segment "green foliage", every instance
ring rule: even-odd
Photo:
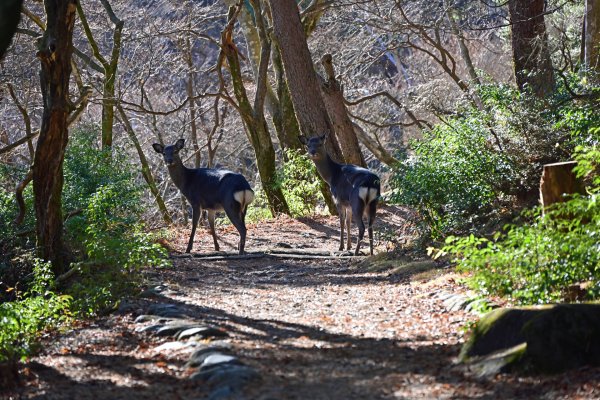
[[[255,197],[253,202],[249,206],[247,210],[246,218],[246,222],[254,223],[270,219],[272,216],[269,207],[267,198],[265,192],[261,188],[255,190]]]
[[[521,93],[506,85],[484,84],[477,88],[482,107],[469,106],[423,134],[422,138],[411,143],[413,154],[397,166],[390,181],[391,191],[387,200],[415,207],[420,213],[426,226],[425,232],[434,239],[449,234],[462,234],[476,231],[482,224],[483,217],[488,220],[502,208],[510,209],[516,204],[532,204],[537,197],[539,178],[544,164],[567,160],[578,145],[594,144],[594,133],[589,126],[600,124],[600,114],[593,99],[585,101],[574,101],[569,90],[592,93],[599,88],[581,85],[573,75],[568,88],[564,84],[548,103]]]
[[[587,149],[580,148],[576,158],[579,163],[577,171],[580,176],[594,175],[592,186],[588,187],[588,194],[584,196],[577,195],[567,202],[555,204],[542,215],[540,208],[527,211],[522,216],[529,222],[523,225],[508,225],[491,239],[470,236],[461,238],[450,237],[446,239],[446,246],[437,254],[452,253],[460,269],[471,273],[470,284],[484,294],[491,293],[509,297],[522,304],[531,304],[560,301],[565,298],[567,288],[573,284],[586,283],[588,298],[600,298],[600,187],[597,173],[600,162],[600,150],[597,145]]]
[[[51,284],[54,279],[50,264],[35,259],[33,273],[33,281],[28,292],[23,295],[19,295],[17,301],[0,303],[0,344],[0,362],[21,359],[30,355],[34,348],[33,344],[41,331],[50,328],[54,328],[68,321],[70,317],[69,309],[71,297],[66,295],[59,295],[51,290]]]
[[[285,152],[287,159],[278,173],[277,181],[284,194],[292,216],[297,217],[312,214],[314,213],[318,204],[324,202],[320,189],[318,174],[314,165],[304,154],[297,150],[289,149]]]
[[[79,211],[65,223],[73,253],[78,253],[85,261],[79,264],[81,279],[72,285],[69,290],[74,298],[74,310],[88,314],[111,307],[121,297],[130,293],[135,280],[135,273],[144,265],[160,266],[167,265],[165,249],[155,243],[152,236],[144,232],[143,226],[139,221],[142,212],[141,187],[135,183],[133,167],[126,162],[126,155],[113,148],[112,153],[98,149],[95,143],[98,133],[91,129],[78,132],[74,136],[65,158],[65,177],[64,204],[68,209]]]
[[[510,168],[505,158],[500,154],[491,150],[488,141],[488,132],[480,119],[473,118],[449,120],[447,125],[438,125],[433,130],[426,132],[421,140],[413,142],[414,157],[405,159],[395,170],[390,182],[393,189],[388,197],[389,201],[405,204],[416,208],[423,217],[433,237],[438,237],[449,231],[461,231],[474,223],[478,218],[491,210],[492,203],[497,196],[496,189],[503,177],[510,173]]]

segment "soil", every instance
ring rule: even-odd
[[[184,350],[157,351],[157,347],[169,340],[135,331],[134,319],[152,304],[174,303],[196,319],[229,332],[229,337],[223,341],[244,363],[256,369],[262,378],[247,386],[243,395],[235,398],[259,399],[600,399],[600,368],[586,368],[551,376],[503,374],[483,378],[455,362],[467,331],[465,327],[478,317],[461,307],[448,307],[447,296],[465,296],[469,293],[460,283],[460,276],[449,268],[397,252],[391,257],[387,251],[410,239],[413,233],[409,211],[398,208],[382,207],[376,227],[376,257],[338,256],[338,218],[316,217],[297,220],[283,217],[258,224],[250,224],[246,248],[252,258],[220,257],[210,259],[183,256],[189,230],[181,228],[170,240],[174,265],[166,269],[148,269],[145,274],[149,287],[162,285],[168,289],[153,295],[123,302],[118,311],[108,316],[80,323],[66,332],[49,334],[43,337],[41,353],[23,364],[19,390],[0,398],[51,399],[190,399],[208,398],[208,388],[188,379],[192,371],[184,365],[190,354]],[[218,226],[222,249],[228,254],[235,254],[237,234],[231,226]],[[213,252],[212,239],[205,227],[197,232],[194,251],[204,255]],[[261,252],[274,250],[296,254],[307,253],[305,258],[262,256]]]

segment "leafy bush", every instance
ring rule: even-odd
[[[477,231],[484,215],[488,220],[491,213],[502,208],[511,209],[533,204],[537,199],[539,179],[544,164],[568,159],[577,145],[591,145],[594,136],[589,130],[590,125],[600,123],[600,114],[594,101],[574,101],[564,86],[547,102],[525,95],[506,85],[486,84],[477,88],[482,103],[480,108],[467,107],[423,134],[423,138],[412,142],[413,155],[404,159],[394,172],[390,184],[392,188],[389,200],[415,207],[421,214],[429,235],[436,239],[448,234],[460,234]],[[592,93],[597,87],[577,87]]]
[[[65,159],[65,179],[64,202],[65,207],[76,212],[66,223],[68,239],[74,253],[79,253],[83,261],[76,264],[82,278],[73,284],[69,290],[74,298],[74,309],[88,314],[108,308],[120,297],[130,292],[135,280],[135,272],[145,265],[162,266],[167,265],[165,249],[155,243],[151,235],[144,232],[143,226],[139,221],[143,211],[140,207],[142,187],[135,183],[135,174],[131,165],[126,162],[126,155],[115,149],[110,152],[98,149],[96,144],[97,132],[90,128],[76,133],[67,151]]]
[[[579,163],[577,171],[580,176],[592,175],[592,186],[588,187],[588,195],[576,195],[569,201],[552,205],[543,215],[539,207],[525,212],[524,217],[529,223],[520,226],[512,225],[505,226],[505,232],[496,233],[492,239],[478,238],[473,235],[463,238],[448,237],[444,248],[437,254],[452,253],[460,269],[472,273],[469,283],[485,294],[491,293],[509,297],[520,303],[531,304],[563,300],[570,285],[584,283],[589,298],[600,298],[600,178],[597,173],[600,162],[600,150],[597,146],[586,149],[580,148],[576,157]]]
[[[475,118],[449,120],[447,125],[439,125],[430,131],[426,132],[421,140],[413,142],[414,157],[406,158],[395,170],[390,183],[392,190],[389,196],[390,201],[405,204],[416,208],[424,219],[432,237],[438,237],[447,232],[459,232],[473,225],[478,218],[491,211],[493,202],[497,197],[497,188],[503,178],[511,172],[506,158],[490,149],[488,138],[489,133],[481,120]]]
[[[0,349],[0,362],[22,359],[31,354],[35,340],[41,330],[55,327],[70,320],[69,304],[71,300],[70,296],[56,294],[51,289],[51,283],[54,279],[50,264],[39,260],[34,260],[33,281],[28,292],[18,296],[18,301],[1,303],[0,308]]]
[[[314,213],[318,204],[324,201],[320,191],[320,183],[318,179],[318,174],[314,165],[304,154],[297,150],[289,149],[286,152],[286,161],[278,172],[278,176],[277,180],[284,194],[292,216],[297,217]]]

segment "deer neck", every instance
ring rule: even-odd
[[[178,189],[182,190],[184,186],[186,172],[187,168],[183,164],[180,158],[178,157],[174,159],[174,163],[168,166],[169,175],[174,183]]]
[[[341,165],[334,161],[328,154],[324,154],[326,155],[320,159],[313,161],[320,176],[331,186],[334,176],[338,175],[341,169]]]

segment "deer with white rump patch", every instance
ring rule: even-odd
[[[220,251],[215,230],[215,217],[217,211],[225,211],[227,216],[238,231],[240,236],[239,247],[239,254],[243,254],[247,230],[245,224],[245,218],[247,207],[254,199],[254,193],[246,179],[240,174],[223,169],[203,168],[190,169],[184,166],[178,152],[184,147],[184,139],[179,139],[175,144],[166,146],[156,143],[152,145],[156,152],[162,154],[172,180],[176,186],[186,198],[192,207],[192,229],[186,252],[187,254],[191,251],[198,221],[203,209],[207,211],[210,229],[214,242],[215,250]]]
[[[352,164],[339,164],[332,159],[327,152],[324,145],[325,135],[316,137],[308,138],[304,136],[299,137],[301,143],[306,147],[309,158],[313,161],[319,174],[328,184],[335,201],[340,219],[340,244],[339,251],[344,250],[344,222],[347,230],[347,250],[351,249],[351,237],[350,232],[352,218],[359,229],[358,238],[354,254],[358,256],[365,229],[365,225],[363,221],[363,216],[367,217],[370,251],[373,255],[373,226],[380,192],[380,181],[379,177],[367,169]]]

